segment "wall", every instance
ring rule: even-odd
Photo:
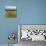
[[[8,41],[7,37],[10,31],[11,32],[16,32],[16,35],[18,31],[17,30],[17,24],[46,24],[46,0],[0,0],[0,44],[3,43],[1,44],[6,43],[8,43]],[[6,18],[4,15],[4,9],[6,8],[3,8],[7,5],[13,5],[17,7],[17,17],[15,18]],[[16,41],[17,43],[17,40]]]
[[[22,5],[22,15],[21,20],[21,24],[46,24],[46,0],[24,0],[26,1],[23,0],[22,3],[21,7]]]

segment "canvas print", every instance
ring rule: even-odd
[[[5,15],[9,17],[16,17],[16,6],[5,6]]]
[[[20,45],[23,46],[25,45],[26,46],[26,42],[29,46],[32,44],[29,43],[34,42],[39,42],[37,41],[41,42],[40,41],[44,42],[45,41],[46,43],[46,25],[31,25],[27,24],[29,25],[24,24],[20,24],[18,27],[18,31],[19,35],[18,34]]]

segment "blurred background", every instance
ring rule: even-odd
[[[7,44],[8,42],[8,34],[11,32],[16,32],[17,36],[18,34],[18,27],[17,29],[18,24],[46,24],[46,0],[0,0],[0,44]],[[17,16],[12,18],[9,18],[5,17],[5,6],[16,6],[17,8]],[[18,39],[17,41],[18,37],[17,37],[16,41],[14,42],[18,43]]]

